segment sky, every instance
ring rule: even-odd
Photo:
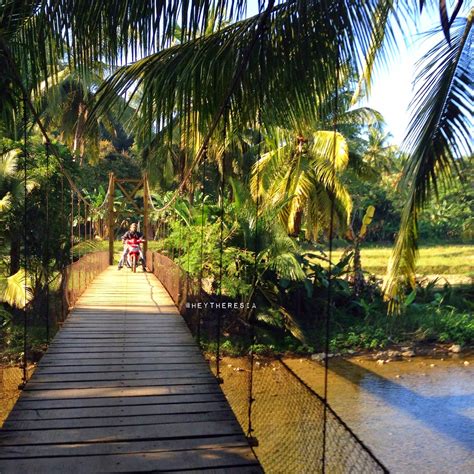
[[[375,76],[370,96],[366,101],[366,105],[382,113],[386,123],[386,129],[392,134],[392,144],[401,145],[406,133],[410,118],[409,104],[413,97],[413,84],[417,70],[416,63],[430,48],[437,40],[424,38],[420,33],[439,27],[440,23],[438,11],[422,14],[418,31],[406,36],[398,41],[399,47],[397,59],[392,61],[390,66]]]
[[[359,105],[373,108],[382,114],[386,123],[386,130],[392,134],[391,143],[401,145],[408,125],[410,116],[408,107],[413,94],[413,82],[416,70],[416,63],[434,42],[425,40],[420,33],[440,26],[439,12],[436,4],[436,8],[425,9],[420,17],[418,32],[414,31],[409,35],[398,34],[399,52],[391,62],[388,68],[381,70],[375,75],[370,96]],[[258,0],[248,0],[247,16],[258,13]]]

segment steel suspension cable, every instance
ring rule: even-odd
[[[248,322],[251,331],[250,338],[252,346],[251,345],[249,354],[250,358],[250,368],[248,394],[248,421],[247,438],[251,446],[256,446],[258,443],[256,438],[252,436],[254,430],[252,424],[252,411],[255,400],[253,393],[254,371],[254,347],[256,343],[255,329],[254,322],[251,320],[253,312],[253,308],[250,308]],[[254,272],[251,295],[255,295],[255,291],[258,280],[258,256],[260,244],[259,239],[260,239],[258,225],[259,227],[260,199],[259,191],[260,183],[260,174],[258,166],[257,169],[257,193],[255,205],[255,226],[254,249]],[[261,108],[257,111],[258,134],[257,155],[256,160],[259,161],[261,157],[262,125]]]
[[[323,443],[322,452],[322,474],[326,474],[326,455],[327,445],[328,405],[328,385],[329,363],[329,345],[333,298],[332,292],[333,286],[333,266],[332,262],[333,254],[334,227],[335,207],[335,192],[336,166],[336,153],[338,122],[339,102],[339,85],[340,65],[339,36],[340,26],[338,21],[335,26],[336,47],[335,54],[335,88],[333,118],[333,138],[332,163],[333,182],[330,191],[330,214],[328,264],[328,279],[326,309],[325,320],[325,346],[324,369],[324,390],[323,399],[324,403],[323,410],[323,434],[322,439]]]
[[[28,174],[28,126],[27,99],[25,95],[24,99],[23,122],[24,131],[23,142],[23,153],[24,157],[23,170],[24,174],[23,179],[24,192],[23,213],[23,222],[24,258],[23,262],[24,276],[24,296],[23,319],[23,354],[22,363],[23,367],[22,382],[20,388],[24,388],[27,381],[27,373],[28,333],[28,319],[27,315],[28,297],[28,238],[27,225],[28,221],[27,214],[27,210]]]
[[[70,194],[71,192],[71,204],[70,227],[70,262],[71,266],[69,272],[69,280],[71,283],[71,293],[73,292],[74,286],[74,273],[72,270],[72,265],[74,262],[74,254],[73,256],[74,248],[74,192],[71,188]],[[69,300],[68,304],[71,302]]]
[[[223,115],[223,147],[221,161],[221,173],[219,190],[220,208],[219,246],[219,284],[218,288],[219,292],[219,309],[217,315],[217,329],[216,362],[216,377],[218,382],[222,384],[223,380],[220,374],[220,355],[221,333],[222,317],[223,295],[222,281],[223,277],[223,264],[224,242],[224,208],[225,186],[225,169],[227,141],[227,132],[229,108],[227,107]]]
[[[49,249],[50,245],[50,230],[49,207],[49,197],[50,185],[49,183],[50,177],[49,173],[50,161],[49,143],[47,141],[45,145],[46,149],[46,180],[45,201],[46,207],[45,211],[46,213],[46,229],[45,266],[45,273],[46,295],[46,341],[49,345],[50,337],[50,309],[49,302],[50,297],[49,284],[49,269],[50,261],[49,263],[50,255]]]
[[[202,301],[203,295],[203,283],[204,261],[204,229],[205,209],[206,175],[207,153],[207,148],[205,148],[202,163],[202,182],[201,187],[202,191],[201,204],[201,230],[200,253],[200,265],[199,288],[199,296]],[[198,311],[197,334],[197,339],[198,345],[200,345],[201,331],[201,311]]]
[[[67,229],[65,215],[65,208],[64,185],[64,177],[61,173],[61,218],[60,216],[61,222],[61,229]],[[65,315],[64,300],[64,294],[63,292],[67,290],[64,286],[64,283],[66,278],[66,274],[63,268],[61,278],[61,324],[64,320]]]
[[[80,259],[81,255],[81,203],[79,198],[78,197],[77,204],[77,219],[76,223],[77,227],[77,234],[78,244],[77,242],[78,250],[78,259]]]
[[[253,394],[254,372],[254,347],[256,343],[255,328],[254,323],[251,319],[253,314],[253,309],[250,307],[248,321],[251,333],[250,338],[252,346],[250,349],[250,368],[248,392],[248,421],[247,438],[251,446],[256,446],[258,442],[256,438],[252,436],[254,430],[252,424],[252,415],[253,405],[255,401]],[[260,169],[257,165],[257,192],[255,206],[255,220],[254,255],[254,274],[251,292],[251,296],[255,296],[255,291],[258,281],[258,257],[260,244],[259,225],[260,203]],[[264,99],[264,95],[262,85],[262,80],[259,80],[259,107],[257,114],[258,137],[256,162],[258,163],[261,159],[262,129],[263,124],[262,117],[262,112]],[[262,78],[263,74],[265,34],[263,31],[259,55],[259,63],[260,77]]]

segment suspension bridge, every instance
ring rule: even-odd
[[[90,252],[76,259],[71,251],[71,263],[61,272],[60,301],[46,300],[48,348],[31,377],[29,373],[29,305],[24,308],[24,341],[22,393],[0,432],[0,472],[194,472],[198,471],[251,473],[266,472],[387,472],[384,467],[322,398],[309,387],[281,361],[273,359],[258,370],[251,350],[243,357],[239,368],[222,367],[220,342],[224,331],[224,310],[203,319],[200,310],[188,311],[186,303],[213,297],[203,292],[202,282],[197,282],[170,257],[147,250],[148,273],[119,272],[113,264],[116,219],[121,210],[113,199],[118,188],[135,213],[142,216],[145,237],[150,237],[149,212],[154,209],[146,175],[141,179],[118,179],[111,173],[104,202],[94,208],[66,173],[71,189],[70,213],[71,249],[106,229],[109,250]],[[199,348],[203,337],[216,344],[207,347],[207,361]],[[136,196],[141,191],[143,207],[137,205]],[[60,328],[50,341],[51,328]],[[253,331],[248,343],[257,342]]]
[[[260,472],[259,465],[219,386],[200,353],[184,321],[170,297],[153,274],[118,272],[115,267],[109,267],[94,280],[80,298],[67,320],[52,342],[5,424],[0,436],[0,472],[110,472],[165,471],[213,469],[217,472]]]

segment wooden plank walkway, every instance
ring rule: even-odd
[[[111,472],[187,472],[192,471],[254,473],[262,472],[223,394],[171,299],[160,283],[152,274],[132,273],[126,269],[119,272],[111,266],[92,282],[53,341],[0,432],[0,472],[38,473]]]

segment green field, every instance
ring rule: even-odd
[[[435,245],[433,246],[425,246],[420,248],[417,264],[417,274],[422,275],[460,275],[466,277],[473,276],[474,270],[474,245]],[[367,247],[362,249],[361,254],[361,258],[363,270],[370,273],[378,275],[383,275],[386,271],[388,261],[392,248],[388,246],[380,247]],[[334,253],[334,261],[338,261],[343,252],[343,249],[337,249]]]

